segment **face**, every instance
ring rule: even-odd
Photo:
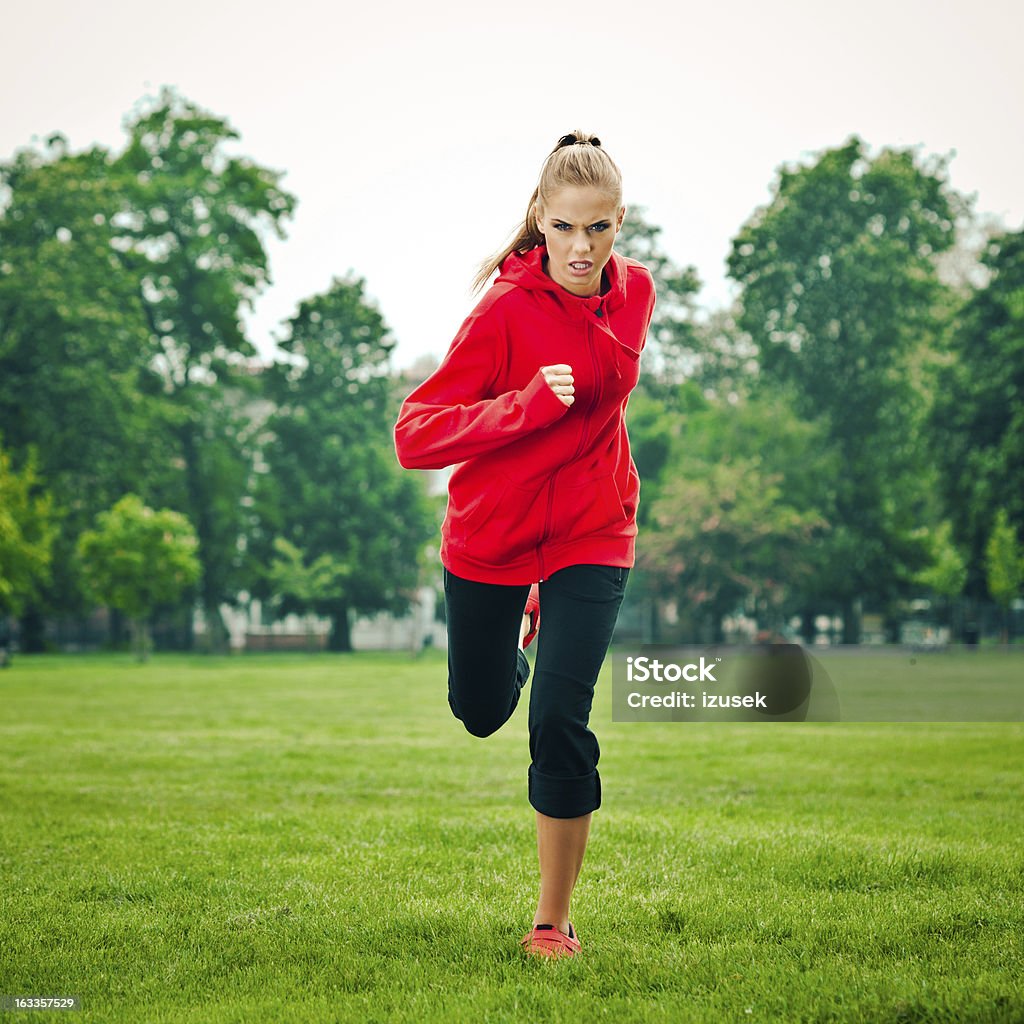
[[[576,295],[589,296],[599,294],[603,269],[610,258],[615,238],[623,223],[625,207],[616,208],[605,194],[592,187],[573,187],[564,188],[552,195],[546,205],[537,204],[535,211],[539,230],[544,236],[548,253],[547,272],[554,281]]]

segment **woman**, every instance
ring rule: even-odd
[[[639,362],[656,299],[649,270],[612,249],[625,214],[619,170],[595,137],[578,132],[562,137],[546,160],[516,239],[502,252],[483,262],[475,282],[478,290],[498,268],[501,273],[463,324],[437,370],[404,400],[394,431],[397,457],[404,468],[435,469],[453,465],[441,546],[448,632],[449,706],[473,736],[489,736],[510,718],[531,671],[524,649],[539,635],[529,707],[530,763],[527,796],[536,813],[541,886],[532,930],[521,940],[524,950],[546,956],[576,955],[581,944],[569,919],[570,898],[582,866],[592,812],[600,806],[599,745],[588,724],[596,680],[607,651],[634,557],[639,481],[623,420],[628,395],[638,381]]]

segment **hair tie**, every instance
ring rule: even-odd
[[[596,147],[600,147],[600,141],[596,136],[589,139],[583,139],[577,138],[575,134],[567,134],[559,139],[558,146],[555,148],[560,148],[576,144],[583,145],[592,145]]]

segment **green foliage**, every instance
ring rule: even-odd
[[[651,495],[642,492],[648,505],[645,541],[637,563],[662,598],[675,597],[688,613],[711,617],[713,623],[747,599],[775,625],[792,595],[806,593],[820,569],[820,548],[830,526],[817,501],[820,477],[832,469],[821,449],[821,431],[798,420],[782,400],[766,396],[735,405],[706,403],[703,409],[691,412]]]
[[[282,175],[225,151],[239,137],[227,121],[207,113],[166,88],[155,101],[141,105],[128,124],[129,144],[114,166],[123,185],[125,205],[118,219],[118,245],[140,280],[139,299],[158,358],[153,362],[160,374],[164,393],[174,409],[174,438],[183,473],[161,497],[186,511],[197,529],[202,570],[201,595],[212,646],[221,648],[226,640],[219,605],[232,601],[246,580],[240,550],[245,524],[243,505],[254,454],[247,437],[251,412],[244,404],[258,397],[258,382],[244,370],[245,359],[256,353],[243,331],[239,312],[270,281],[262,236],[270,231],[283,238],[282,220],[293,212],[296,200],[279,186]]]
[[[27,601],[37,596],[49,573],[52,557],[52,548],[57,532],[57,523],[52,495],[41,490],[35,450],[31,450],[29,460],[21,473],[14,471],[10,455],[0,447],[0,616],[20,614]]]
[[[137,299],[140,283],[116,245],[115,220],[123,203],[123,190],[106,151],[98,147],[79,154],[68,153],[65,139],[55,134],[41,150],[24,149],[0,169],[5,196],[0,214],[0,422],[8,449],[22,461],[32,445],[38,453],[39,474],[63,512],[55,542],[52,581],[33,598],[33,604],[64,611],[81,611],[83,600],[71,555],[77,535],[125,491],[142,488],[168,456],[163,429],[164,406],[149,364],[154,354]]]
[[[174,510],[166,509],[156,511],[143,505],[138,496],[129,494],[120,499],[111,510],[98,515],[96,529],[83,533],[79,543],[79,555],[88,571],[93,594],[96,599],[133,617],[146,617],[160,604],[173,602],[198,579],[199,567],[196,556],[197,538],[186,517]]]
[[[354,572],[354,567],[343,563],[330,554],[322,554],[313,562],[307,565],[302,551],[284,538],[279,537],[274,540],[275,557],[266,574],[271,590],[285,602],[285,610],[295,609],[305,611],[344,592]]]
[[[225,119],[212,116],[166,87],[155,101],[141,104],[128,124],[129,143],[113,167],[124,188],[125,206],[118,218],[118,248],[130,255],[141,276],[144,311],[163,357],[159,367],[168,391],[186,390],[190,384],[229,377],[233,356],[255,354],[240,325],[240,303],[251,304],[259,288],[270,281],[262,236],[269,230],[284,238],[281,220],[292,214],[297,200],[279,186],[282,175],[242,157],[226,155],[226,147],[240,137]]]
[[[168,509],[156,511],[144,505],[138,496],[128,493],[108,511],[99,514],[96,529],[84,532],[79,540],[77,553],[88,579],[92,596],[99,602],[125,612],[137,625],[147,619],[158,605],[175,603],[200,577],[200,565],[197,555],[198,538],[184,514]],[[146,654],[144,642],[140,653]]]
[[[96,514],[129,490],[187,512],[199,532],[203,603],[216,640],[221,636],[219,604],[233,599],[241,585],[242,509],[253,453],[248,400],[256,397],[255,382],[241,364],[255,353],[242,328],[239,309],[270,281],[262,238],[293,211],[295,200],[279,186],[280,175],[225,151],[239,136],[228,124],[165,88],[158,97],[140,104],[127,121],[128,144],[117,158],[100,147],[73,156],[59,134],[40,152],[25,150],[0,170],[5,191],[0,232],[0,421],[16,454],[33,442],[41,453],[40,473],[67,513],[57,547],[56,575],[47,603],[53,608],[78,608],[80,587],[72,572],[75,539]]]
[[[1020,594],[1024,580],[1024,549],[1018,539],[1005,508],[998,508],[990,537],[986,546],[985,563],[989,593],[995,602],[1005,609]]]
[[[1019,536],[1024,531],[1024,297],[1024,231],[1001,233],[990,240],[981,259],[989,275],[988,282],[964,305],[956,324],[946,362],[938,374],[935,405],[928,422],[933,457],[941,471],[941,483],[957,538],[970,551],[971,591],[978,597],[985,591],[985,548],[992,532],[995,509],[1003,508]]]
[[[759,388],[785,386],[800,417],[823,422],[828,446],[838,458],[836,475],[822,482],[822,500],[833,508],[834,544],[826,579],[831,593],[848,607],[856,595],[875,601],[891,600],[928,561],[927,547],[916,533],[925,510],[934,511],[924,434],[926,391],[917,386],[921,350],[941,336],[940,314],[948,309],[948,294],[936,271],[935,258],[953,245],[956,221],[969,207],[945,182],[943,160],[919,167],[912,151],[887,149],[867,160],[861,140],[854,136],[842,147],[822,153],[811,166],[782,169],[771,203],[756,212],[735,238],[728,262],[731,274],[743,287],[740,326],[750,334],[760,353]],[[847,641],[856,639],[847,621]]]
[[[927,567],[916,574],[915,581],[920,585],[941,596],[951,598],[961,594],[967,579],[967,567],[965,559],[954,543],[952,535],[952,524],[947,520],[943,520],[934,530],[923,526],[920,531],[927,539],[930,550],[931,562]]]
[[[656,398],[645,389],[638,389],[630,396],[626,416],[631,452],[641,480],[642,500],[637,512],[639,524],[644,525],[648,498],[658,490],[665,470],[679,443],[688,419],[677,412],[677,406],[690,402],[690,410],[706,408],[707,402],[690,386],[684,385],[679,389],[681,394],[671,406],[665,399]]]
[[[246,589],[334,617],[336,646],[346,646],[349,614],[407,609],[439,516],[418,475],[398,470],[390,434],[397,406],[389,360],[393,344],[380,313],[364,299],[362,281],[340,281],[300,306],[284,343],[285,361],[260,374],[240,316],[270,280],[264,238],[281,230],[296,205],[278,173],[228,151],[240,138],[230,124],[166,89],[133,110],[120,156],[98,146],[73,154],[59,133],[0,165],[0,426],[11,461],[33,477],[1,512],[0,607],[28,612],[84,610],[87,595],[74,554],[79,535],[123,494],[133,491],[151,506],[181,509],[195,526],[202,569],[200,595],[216,644],[222,635],[219,607]],[[661,247],[660,230],[632,206],[616,248],[651,268],[659,294],[640,383],[627,409],[633,452],[644,484],[639,516],[647,547],[667,560],[650,566],[650,593],[683,594],[717,613],[730,602],[753,600],[766,609],[854,600],[888,603],[922,585],[947,596],[962,589],[964,549],[969,593],[984,594],[994,509],[1002,507],[1018,537],[1024,530],[1024,232],[996,233],[981,253],[988,280],[971,295],[972,274],[961,271],[956,288],[942,285],[935,266],[950,254],[969,205],[946,184],[944,160],[923,165],[910,150],[885,149],[869,160],[857,136],[805,166],[782,168],[771,200],[737,233],[729,268],[744,290],[739,305],[696,319],[697,272],[677,266]],[[990,586],[1012,590],[1012,564]],[[23,543],[37,552],[26,559],[12,554]]]
[[[350,613],[404,612],[419,581],[424,545],[436,527],[434,514],[424,494],[422,480],[400,469],[394,457],[392,429],[397,412],[390,374],[390,353],[394,343],[378,310],[365,297],[363,280],[335,280],[327,292],[304,301],[290,324],[289,336],[280,344],[287,358],[267,372],[267,392],[277,409],[266,425],[268,437],[263,454],[267,470],[258,477],[251,529],[251,560],[257,565],[269,565],[275,542],[282,537],[314,565],[329,563],[348,567],[348,571],[336,573],[308,604],[335,621],[332,646],[346,650],[350,644],[348,632]],[[269,597],[266,586],[257,584],[257,592]]]
[[[728,261],[730,273],[743,286],[741,323],[758,345],[763,379],[791,383],[798,412],[806,418],[826,417],[833,435],[856,466],[863,460],[865,439],[895,439],[909,427],[907,412],[915,406],[903,359],[914,342],[936,329],[933,312],[944,291],[934,268],[934,256],[952,246],[958,202],[941,177],[942,167],[918,169],[910,152],[885,149],[871,162],[864,157],[862,142],[854,136],[843,148],[824,152],[813,166],[781,170],[773,202],[757,211],[735,238]]]
[[[758,343],[764,375],[794,382],[802,416],[829,415],[838,437],[846,428],[849,447],[877,427],[888,400],[904,396],[899,360],[920,333],[934,330],[932,307],[944,291],[935,272],[934,257],[953,245],[955,220],[961,205],[943,179],[944,163],[919,169],[911,151],[885,149],[871,162],[864,156],[864,144],[854,135],[843,147],[824,152],[812,166],[782,169],[771,204],[758,210],[736,236],[728,261],[730,275],[743,285],[741,324]]]

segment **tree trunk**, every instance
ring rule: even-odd
[[[148,617],[138,618],[129,619],[132,638],[132,646],[137,662],[147,662],[152,648],[152,642]]]
[[[328,649],[337,652],[352,652],[348,604],[335,605],[330,614],[332,627],[328,643]]]
[[[219,610],[220,598],[213,568],[214,530],[210,508],[211,502],[207,500],[205,483],[201,475],[193,423],[184,423],[179,432],[185,466],[186,483],[189,501],[189,516],[198,537],[198,555],[201,565],[200,593],[206,627],[205,649],[212,653],[225,653],[227,645],[227,632]]]
[[[11,658],[10,652],[11,640],[12,640],[9,620],[5,614],[0,613],[0,668],[4,668],[9,667]]]
[[[801,613],[801,621],[800,632],[805,646],[809,647],[813,647],[816,635],[815,616],[813,610],[809,609],[804,609]]]
[[[724,642],[724,632],[723,625],[724,613],[716,608],[711,611],[710,616],[711,642],[715,644],[720,644]]]
[[[860,642],[860,600],[848,597],[843,599],[842,604],[843,632],[843,643],[854,645]]]
[[[219,604],[215,602],[211,604],[204,603],[204,620],[206,627],[205,647],[208,653],[226,653],[228,646],[228,632],[222,617]]]
[[[37,607],[31,606],[25,610],[20,619],[20,652],[25,653],[41,653],[45,651],[45,619],[42,613]]]
[[[657,598],[651,597],[647,599],[646,604],[648,613],[646,617],[647,625],[647,635],[643,641],[647,643],[656,644],[660,642],[660,603]]]
[[[108,627],[108,640],[111,650],[117,651],[120,648],[124,631],[124,618],[123,614],[119,609],[109,608]]]

